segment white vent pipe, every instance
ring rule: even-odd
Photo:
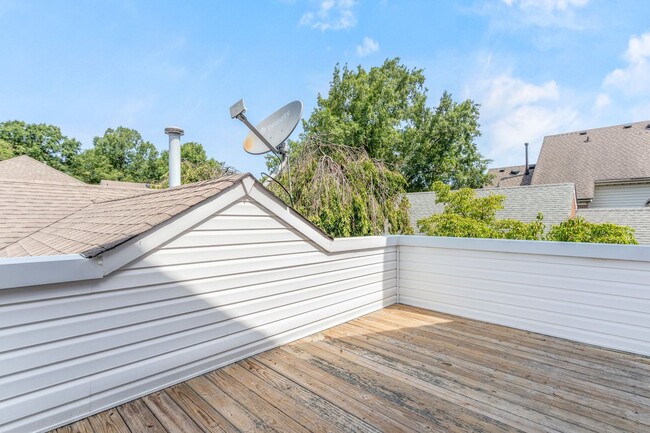
[[[165,128],[165,132],[169,137],[169,187],[172,188],[181,185],[181,158],[180,147],[181,149],[180,137],[184,134],[184,130],[178,127],[173,126]]]

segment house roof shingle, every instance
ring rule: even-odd
[[[0,179],[0,257],[5,256],[3,249],[8,246],[92,203],[126,197],[142,193],[142,191],[131,189],[108,188],[80,183],[56,183],[39,180],[28,181],[19,179]]]
[[[547,228],[554,224],[558,224],[571,217],[574,203],[574,185],[569,183],[561,184],[517,187],[483,188],[475,190],[477,198],[491,195],[505,195],[504,209],[498,211],[496,217],[500,219],[514,219],[526,222],[535,221],[539,211],[543,214]],[[435,192],[420,192],[407,194],[411,206],[410,217],[412,226],[417,233],[417,220],[428,217],[433,214],[438,214],[444,212],[444,205],[435,203],[436,197]]]
[[[43,224],[27,235],[0,249],[0,257],[70,254],[80,254],[86,257],[93,257],[126,241],[154,227],[228,188],[247,175],[233,175],[218,179],[190,184],[170,189],[145,191],[136,189],[119,189],[96,186],[91,193],[107,192],[112,194],[117,191],[128,192],[128,196],[114,197],[102,200],[86,201],[85,206],[79,206],[79,200],[68,206],[61,206],[59,213],[48,215],[48,224]],[[35,197],[29,202],[15,202],[9,207],[19,212],[28,213],[30,204],[38,208],[43,208],[42,197]],[[65,192],[50,200],[49,204],[59,206],[59,200],[66,200],[66,195],[77,192],[68,188]]]
[[[489,169],[488,174],[493,175],[491,182],[485,187],[490,188],[505,187],[526,186],[531,184],[531,180],[535,169],[535,164],[531,164],[529,167],[529,175],[525,174],[525,165],[516,166],[498,167]]]
[[[532,180],[532,185],[550,184],[572,182],[576,185],[577,200],[594,198],[594,181],[629,179],[650,179],[650,121],[643,121],[624,125],[620,125],[555,135],[545,137]]]
[[[576,215],[585,218],[585,220],[596,223],[610,223],[627,226],[635,229],[634,235],[639,244],[650,244],[650,208],[599,208],[597,209],[579,209]]]
[[[51,182],[60,184],[85,185],[85,183],[75,178],[49,166],[26,155],[20,156],[0,161],[0,179],[8,179],[16,181],[36,181]]]

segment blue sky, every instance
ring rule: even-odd
[[[185,2],[155,1],[53,1],[1,0],[0,5],[0,121],[17,119],[29,122],[54,124],[87,147],[109,127],[126,126],[137,130],[160,149],[166,148],[165,126],[178,125],[185,129],[184,141],[201,141],[210,155],[243,171],[261,172],[265,164],[262,157],[245,154],[241,145],[248,130],[229,117],[228,108],[237,100],[244,97],[253,124],[291,100],[303,100],[306,118],[313,109],[318,92],[326,93],[335,63],[369,67],[398,56],[408,67],[424,68],[432,107],[446,89],[458,100],[470,98],[482,105],[480,151],[494,161],[492,166],[523,163],[523,142],[529,141],[534,161],[544,135],[650,119],[650,19],[639,1],[574,0],[374,1],[331,0],[201,1]]]

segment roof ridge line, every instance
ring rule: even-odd
[[[139,194],[131,195],[126,197],[112,198],[111,199],[98,201],[92,203],[110,203],[133,198],[144,196],[149,196],[154,194],[158,194],[171,191],[176,191],[190,187],[201,185],[209,184],[209,183],[227,180],[232,177],[243,177],[248,175],[252,176],[252,174],[248,173],[243,173],[233,174],[214,179],[207,180],[181,185],[178,187],[174,187],[174,189],[167,188],[155,189]]]
[[[613,128],[626,126],[627,125],[644,124],[642,123],[650,124],[650,119],[648,120],[643,120],[639,121],[629,122],[618,124],[593,128],[585,128],[572,131],[563,132],[555,134],[551,134],[544,137],[545,138],[547,137],[562,136],[574,134],[578,134],[583,132],[587,132]]]

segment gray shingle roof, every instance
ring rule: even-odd
[[[51,167],[26,155],[22,155],[6,160],[0,161],[0,179],[10,179],[16,181],[38,181],[51,182],[63,184],[85,185],[85,183],[77,179]]]
[[[532,185],[551,184],[569,182],[575,183],[576,187],[577,199],[592,199],[594,195],[594,182],[605,180],[650,178],[650,120],[634,123],[555,135],[545,137],[532,180]]]
[[[591,222],[598,223],[610,223],[628,226],[635,229],[634,235],[637,241],[641,244],[650,244],[650,208],[612,208],[608,209],[579,209],[576,214]]]
[[[487,173],[494,176],[489,185],[485,187],[503,187],[526,186],[531,184],[531,180],[535,169],[535,165],[531,164],[532,167],[529,170],[529,174],[525,176],[525,165],[518,166],[498,167],[489,169]]]
[[[574,184],[567,183],[565,184],[513,187],[475,189],[477,197],[483,197],[491,195],[505,195],[504,208],[497,212],[497,219],[515,219],[526,222],[536,221],[538,211],[542,213],[548,229],[552,224],[557,224],[571,217],[574,204]],[[443,213],[444,205],[435,203],[436,197],[434,192],[407,193],[411,206],[410,217],[412,226],[417,233],[417,220],[427,217],[435,213]]]
[[[80,254],[88,257],[92,257],[123,243],[136,236],[187,210],[193,206],[223,191],[248,175],[233,175],[224,178],[190,184],[170,189],[144,191],[136,189],[126,189],[131,196],[93,202],[86,202],[85,206],[74,208],[70,206],[62,206],[61,213],[48,217],[55,220],[0,250],[0,257],[6,257],[69,254]],[[40,209],[42,201],[36,198],[26,202],[13,202],[12,207],[28,214],[30,204],[36,204]],[[57,197],[51,200],[49,204],[56,205],[74,191],[68,188]],[[117,189],[95,186],[93,192],[115,192]]]
[[[81,183],[56,183],[39,180],[32,181],[9,179],[0,179],[0,257],[7,255],[2,250],[8,246],[92,203],[126,197],[138,194],[142,194],[142,190],[109,188]]]

